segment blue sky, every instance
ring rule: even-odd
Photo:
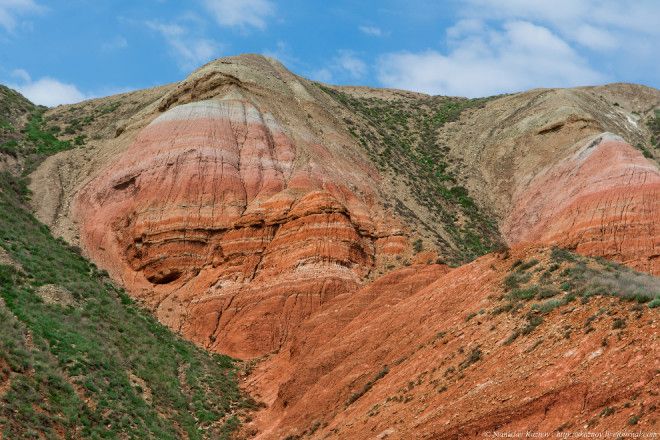
[[[36,103],[54,105],[177,81],[204,63],[218,57],[250,52],[276,57],[295,73],[323,82],[402,88],[430,93],[475,97],[539,87],[562,87],[624,81],[660,87],[660,1],[560,0],[474,0],[452,1],[411,0],[349,1],[245,0],[0,0],[0,82],[18,89]]]

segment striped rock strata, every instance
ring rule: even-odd
[[[535,242],[550,243],[574,249],[581,254],[611,258],[641,270],[660,275],[660,230],[656,227],[660,219],[660,172],[655,164],[644,158],[642,154],[619,137],[606,133],[592,139],[572,155],[537,174],[518,193],[514,200],[513,209],[501,228],[511,244]]]
[[[355,290],[384,256],[400,253],[408,241],[379,207],[375,191],[377,174],[368,163],[345,158],[312,141],[296,145],[269,113],[263,112],[245,99],[230,99],[199,101],[171,108],[142,130],[130,148],[111,167],[89,183],[76,198],[76,216],[80,219],[81,241],[90,256],[155,311],[159,319],[208,349],[242,357],[258,356],[278,348],[287,337],[289,329],[337,294]]]

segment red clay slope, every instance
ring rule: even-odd
[[[81,241],[91,257],[154,310],[159,319],[207,349],[241,357],[255,357],[279,348],[290,330],[325,301],[339,294],[356,290],[382,257],[401,252],[407,244],[397,225],[388,219],[372,189],[377,186],[377,172],[363,158],[333,152],[311,141],[302,149],[292,142],[272,116],[242,99],[206,100],[177,106],[162,114],[140,132],[132,146],[108,169],[86,186],[76,198],[76,216],[80,221]]]
[[[501,228],[510,244],[529,243],[554,243],[573,249],[582,254],[615,259],[639,270],[660,274],[660,203],[660,171],[656,165],[643,157],[641,153],[617,136],[606,133],[588,141],[574,154],[538,174],[524,187],[518,190],[514,200],[514,207]]]
[[[539,259],[539,266],[549,267],[549,252],[523,249],[512,252],[510,256],[488,255],[450,272],[440,266],[418,266],[395,271],[354,294],[337,296],[298,329],[280,353],[259,365],[248,381],[247,389],[268,405],[245,430],[253,429],[259,439],[280,439],[292,435],[339,439],[453,439],[482,438],[487,432],[564,431],[649,430],[657,426],[660,357],[658,335],[658,310],[642,306],[639,312],[615,298],[593,298],[586,305],[576,301],[560,307],[543,317],[543,322],[531,332],[506,343],[513,330],[524,326],[526,312],[494,314],[501,301],[503,279],[516,259]],[[618,317],[628,324],[623,330],[612,324]],[[640,416],[633,429],[627,423],[632,416]],[[614,414],[601,415],[607,406],[614,409]]]
[[[399,270],[350,295],[339,295],[302,323],[280,352],[260,365],[248,381],[247,388],[268,405],[248,428],[260,438],[273,439],[299,435],[314,438],[336,438],[449,439],[482,438],[490,432],[614,431],[635,425],[635,431],[657,427],[658,350],[657,309],[632,308],[613,298],[597,298],[586,304],[570,304],[552,311],[534,331],[507,344],[507,337],[524,326],[525,314],[492,314],[501,303],[503,280],[517,258],[548,261],[548,253],[523,246],[519,243],[554,244],[570,247],[584,254],[612,257],[635,267],[657,273],[658,236],[655,225],[660,214],[658,193],[660,179],[657,167],[619,138],[605,133],[569,157],[535,176],[519,193],[504,229],[510,242],[517,244],[511,256],[488,255],[452,271],[436,266],[420,266]],[[619,331],[613,323],[616,318],[630,323]],[[477,360],[469,361],[478,352]]]

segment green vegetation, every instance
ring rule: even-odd
[[[660,148],[660,109],[655,109],[653,115],[649,120],[648,127],[651,133],[651,144],[656,148]]]
[[[423,243],[421,239],[418,239],[413,242],[413,250],[415,254],[416,254],[422,251],[423,249]]]
[[[615,318],[613,322],[612,328],[615,329],[622,329],[626,327],[626,321],[623,319],[619,318]]]
[[[0,153],[7,154],[16,157],[19,142],[22,138],[19,128],[30,113],[37,109],[34,105],[17,92],[4,86],[0,86]]]
[[[373,387],[375,383],[389,373],[389,369],[386,364],[374,377],[374,378],[369,381],[357,392],[352,394],[347,401],[346,406],[350,405],[356,401],[365,394]]]
[[[25,129],[25,138],[27,145],[33,148],[25,152],[29,154],[34,153],[46,156],[71,148],[71,143],[67,141],[60,141],[55,135],[52,129],[48,130],[45,126],[43,115],[43,110],[36,110],[32,115]]]
[[[179,338],[139,307],[90,263],[60,239],[56,239],[23,207],[20,197],[9,182],[16,180],[4,173],[0,182],[0,245],[21,268],[0,264],[0,339],[0,381],[7,377],[9,389],[0,398],[0,428],[5,438],[54,438],[65,432],[68,438],[226,438],[238,425],[237,411],[250,405],[242,396],[238,388],[235,363],[227,356],[212,355]],[[47,302],[39,295],[39,287],[53,284],[71,293],[73,304]]]
[[[30,111],[29,119],[18,135],[0,144],[0,152],[10,155],[17,158],[21,157],[25,159],[25,164],[24,175],[28,174],[35,169],[38,164],[46,157],[61,151],[67,150],[73,147],[74,143],[60,140],[56,137],[57,129],[53,127],[48,128],[43,116],[45,109],[36,107]],[[79,141],[74,144],[80,145]]]
[[[636,146],[642,153],[644,157],[648,158],[649,159],[653,159],[654,157],[650,150],[646,148],[643,144],[639,143]]]
[[[73,135],[79,132],[86,126],[92,123],[95,119],[94,115],[88,115],[82,118],[74,118],[69,121],[68,125],[64,131],[64,134]]]
[[[430,214],[440,220],[457,250],[432,228],[428,228],[430,233],[436,234],[435,240],[440,253],[448,256],[451,263],[457,264],[469,261],[500,246],[501,240],[495,222],[482,212],[457,177],[455,171],[461,165],[447,159],[449,148],[441,143],[439,131],[444,124],[458,120],[464,110],[484,105],[488,98],[472,99],[444,97],[440,96],[390,100],[358,97],[318,84],[321,89],[352,112],[362,116],[366,124],[361,126],[345,118],[348,129],[365,150],[381,171],[390,172],[396,175],[411,188],[411,193],[419,204],[427,208]],[[399,202],[394,208],[403,217],[416,217],[414,213]],[[424,224],[420,218],[414,218],[410,224]]]
[[[121,107],[122,103],[119,101],[115,101],[106,104],[100,105],[96,103],[82,104],[75,105],[70,107],[67,114],[61,116],[59,122],[66,126],[63,130],[63,134],[71,136],[75,136],[74,141],[77,145],[84,145],[84,138],[80,133],[88,126],[106,115],[113,113]]]
[[[610,407],[607,407],[603,409],[600,414],[601,417],[607,417],[615,413],[616,412],[614,408]]]
[[[475,347],[470,353],[464,361],[463,361],[459,364],[459,368],[462,370],[479,361],[482,357],[482,353],[479,347]]]
[[[503,281],[504,294],[501,299],[505,301],[492,309],[491,314],[495,315],[503,313],[515,314],[522,312],[525,319],[521,327],[517,328],[504,343],[509,344],[519,337],[533,332],[535,328],[543,323],[542,316],[579,298],[585,304],[594,296],[614,296],[626,301],[636,301],[635,310],[640,314],[644,303],[648,303],[648,309],[660,306],[660,279],[647,274],[640,273],[619,264],[600,258],[594,259],[580,256],[569,251],[555,247],[548,252],[547,259],[542,263],[535,259],[527,261],[516,261]],[[612,329],[625,329],[626,321],[617,317],[613,322]],[[592,331],[591,320],[585,324],[585,331]],[[546,300],[538,302],[532,300]]]

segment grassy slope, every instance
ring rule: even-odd
[[[36,106],[14,90],[0,85],[0,153],[9,154],[16,157],[16,149],[22,137],[20,128],[24,119],[37,108]]]
[[[30,432],[40,432],[54,436],[58,431],[88,437],[118,438],[122,433],[134,438],[180,438],[179,432],[185,431],[190,438],[222,438],[238,424],[236,410],[247,405],[238,390],[235,365],[229,357],[208,354],[176,336],[137,306],[90,263],[63,242],[52,237],[47,229],[25,210],[5,180],[0,187],[0,244],[23,269],[19,270],[7,265],[0,265],[0,292],[5,304],[0,310],[0,357],[4,363],[1,377],[9,376],[10,388],[1,399],[0,426],[7,438],[31,437]],[[38,287],[52,284],[65,288],[73,299],[73,304],[45,302],[37,292]]]
[[[59,141],[52,131],[46,130],[40,109],[33,106],[16,110],[18,99],[8,101],[3,97],[5,115],[15,114],[19,110],[28,116],[23,127],[13,127],[16,143],[12,154],[28,164],[23,175],[0,174],[0,246],[17,265],[0,264],[0,432],[7,438],[192,438],[225,438],[237,427],[239,412],[251,405],[238,390],[235,361],[225,356],[211,355],[178,337],[135,304],[102,273],[64,242],[55,238],[29,213],[24,204],[26,196],[25,173],[43,157],[74,146],[72,142]],[[44,286],[56,292],[55,296],[40,294]]]
[[[391,100],[358,97],[318,84],[320,88],[354,113],[361,116],[366,123],[366,128],[345,120],[351,133],[365,149],[381,171],[391,172],[412,188],[411,192],[420,204],[439,220],[451,238],[451,244],[437,234],[436,244],[440,253],[448,256],[451,263],[458,264],[469,261],[499,246],[501,241],[496,223],[481,210],[470,196],[467,189],[461,186],[452,170],[458,164],[451,164],[445,159],[448,148],[442,145],[438,136],[438,129],[448,122],[457,120],[464,109],[484,104],[486,99],[470,99],[436,96],[405,100]],[[406,218],[412,214],[403,206],[394,206]],[[419,223],[419,219],[413,219],[413,223]]]
[[[504,282],[505,295],[499,298],[500,304],[490,312],[495,315],[508,313],[521,318],[520,325],[509,337],[505,343],[510,344],[519,337],[529,334],[543,323],[543,316],[576,300],[586,305],[593,296],[610,296],[617,297],[624,301],[637,303],[632,308],[640,312],[645,308],[655,308],[660,306],[660,279],[648,274],[637,272],[623,265],[600,258],[590,258],[581,256],[560,248],[553,248],[542,259],[518,260],[513,264]],[[589,331],[589,321],[585,325],[585,330]]]
[[[22,174],[26,175],[33,171],[36,167],[45,157],[71,148],[75,145],[80,145],[80,142],[75,142],[60,140],[57,136],[59,130],[54,127],[48,127],[43,117],[46,107],[36,106],[16,92],[0,85],[0,154],[8,155],[20,160],[23,170]]]

